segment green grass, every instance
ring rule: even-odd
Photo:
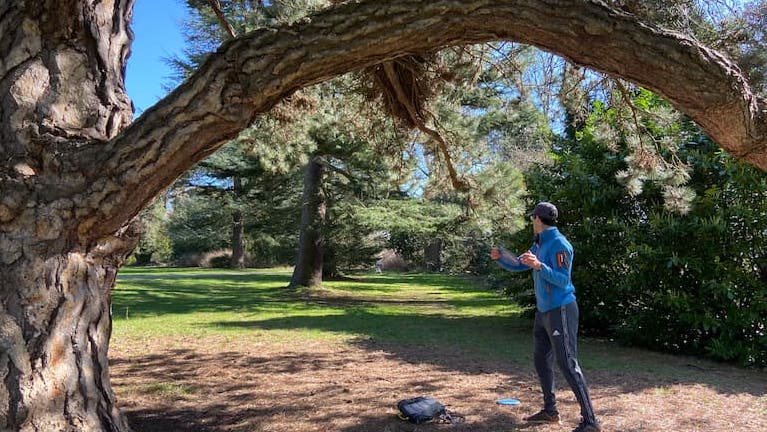
[[[508,300],[476,285],[458,278],[429,274],[399,274],[365,275],[350,281],[327,282],[324,289],[311,293],[286,289],[290,276],[290,269],[245,270],[241,271],[161,268],[128,268],[121,270],[113,296],[114,336],[129,338],[200,336],[217,335],[254,338],[272,341],[289,341],[319,339],[369,339],[402,344],[449,344],[500,356],[529,356],[529,337],[518,330],[529,325],[519,318],[519,308]]]
[[[507,299],[461,278],[434,274],[372,274],[360,276],[354,280],[327,282],[325,288],[311,291],[286,289],[291,275],[290,269],[242,270],[151,268],[128,268],[121,270],[113,295],[114,339],[179,338],[213,336],[254,341],[299,343],[318,339],[346,341],[363,340],[418,346],[447,345],[461,349],[469,355],[488,357],[530,366],[532,362],[531,322],[520,317],[520,308]],[[609,343],[581,338],[579,362],[588,370],[596,369],[651,374],[657,377],[692,378],[701,374],[694,365],[710,366],[696,359],[686,359],[634,349],[621,348]]]

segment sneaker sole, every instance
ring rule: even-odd
[[[562,424],[561,419],[559,420],[526,420],[528,419],[524,420],[528,423],[533,424]]]

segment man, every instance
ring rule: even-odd
[[[533,246],[518,258],[503,248],[491,249],[491,258],[505,269],[512,271],[523,271],[532,269],[537,307],[534,326],[534,362],[543,393],[544,405],[543,410],[525,419],[533,423],[560,423],[559,413],[556,406],[553,363],[554,358],[580,404],[582,421],[572,432],[600,432],[601,428],[593,410],[585,379],[577,360],[577,337],[579,313],[571,277],[573,254],[572,246],[556,227],[558,211],[554,205],[548,202],[537,203],[531,215],[535,237]]]

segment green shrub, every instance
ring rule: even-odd
[[[690,179],[685,186],[696,193],[684,215],[669,211],[662,182],[646,180],[641,193],[631,196],[617,179],[618,173],[627,169],[628,145],[621,141],[608,147],[593,136],[593,124],[610,120],[609,110],[592,114],[591,120],[570,139],[563,140],[554,149],[554,165],[539,167],[527,174],[528,186],[535,199],[552,201],[561,209],[560,229],[574,245],[573,279],[581,311],[581,327],[586,333],[619,338],[628,343],[671,352],[705,356],[744,365],[767,366],[767,276],[765,272],[767,251],[767,178],[755,168],[735,161],[689,123],[676,124],[686,138],[673,155],[690,167]],[[496,272],[493,279],[524,303],[533,305],[531,278]],[[509,247],[522,251],[531,244],[528,230],[510,240]]]

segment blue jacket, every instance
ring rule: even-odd
[[[550,227],[535,236],[535,240],[530,250],[542,264],[541,271],[533,270],[534,285],[537,307],[540,312],[546,312],[575,301],[574,286],[571,280],[571,272],[573,257],[573,250],[572,246],[556,227]],[[499,265],[508,271],[521,271],[530,270],[531,268],[514,259],[508,252],[502,249],[501,256],[498,260]]]

